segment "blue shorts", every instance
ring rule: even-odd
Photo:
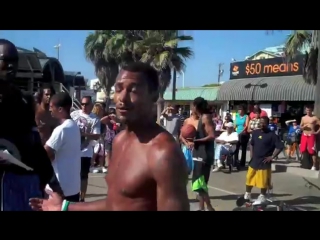
[[[2,193],[3,193],[2,200],[2,211],[33,211],[29,205],[29,198],[42,198],[44,193],[40,188],[40,181],[38,175],[35,174],[27,175],[16,174],[8,172],[5,172],[3,176],[2,182],[3,186]]]

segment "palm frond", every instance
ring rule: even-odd
[[[298,54],[301,54],[301,49],[302,49],[307,46],[308,47],[310,47],[312,36],[311,32],[308,30],[294,30],[292,34],[289,35],[286,41],[285,46],[285,54],[288,59],[289,60],[293,58]]]

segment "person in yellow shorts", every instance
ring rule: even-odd
[[[246,177],[246,192],[244,196],[245,199],[251,199],[251,191],[254,186],[262,190],[257,200],[261,202],[266,202],[266,193],[268,188],[271,187],[271,163],[274,158],[281,152],[283,148],[283,144],[277,135],[273,132],[268,129],[269,121],[268,117],[261,117],[260,123],[261,129],[254,130],[252,133],[252,136],[250,144],[250,153],[251,159]]]

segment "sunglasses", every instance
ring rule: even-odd
[[[82,106],[89,106],[91,104],[87,103],[81,103]]]

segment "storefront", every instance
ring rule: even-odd
[[[230,80],[224,83],[220,88],[217,95],[217,100],[222,101],[228,101],[227,111],[234,112],[240,104],[246,105],[249,112],[254,102],[259,102],[261,108],[268,112],[268,116],[280,117],[290,109],[299,115],[303,113],[303,109],[306,104],[313,103],[315,95],[315,86],[305,83],[302,74],[302,69],[304,65],[303,60],[304,55],[301,55],[289,62],[285,59],[281,57],[277,58],[238,62],[231,63],[230,68]]]
[[[187,88],[177,89],[176,94],[175,101],[172,101],[172,91],[166,91],[164,95],[165,102],[165,106],[172,105],[177,105],[181,107],[185,115],[190,115],[193,100],[198,97],[202,97],[207,100],[209,104],[211,109],[219,114],[220,114],[220,110],[223,104],[228,102],[226,101],[216,101],[217,94],[219,89],[219,87],[198,87],[196,88]]]

